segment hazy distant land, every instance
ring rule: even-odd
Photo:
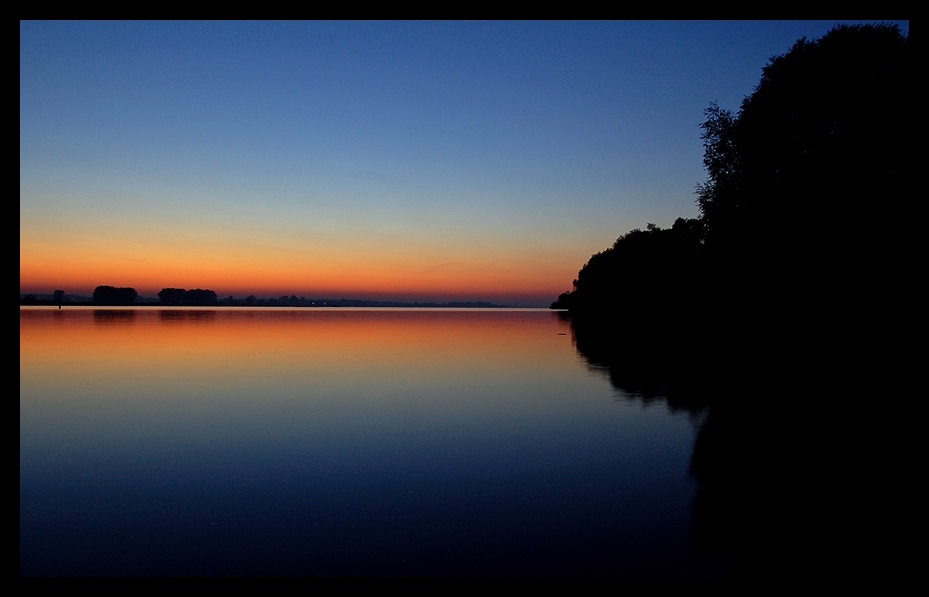
[[[157,297],[140,297],[130,306],[193,306],[250,307],[368,307],[375,308],[386,307],[409,308],[520,308],[512,306],[483,301],[416,302],[354,299],[343,298],[337,299],[328,299],[297,297],[259,298],[252,296],[237,299],[230,296],[208,305],[166,305]],[[58,304],[53,294],[20,294],[20,306],[53,306]],[[92,297],[69,294],[65,294],[61,302],[61,306],[110,306],[96,303]]]

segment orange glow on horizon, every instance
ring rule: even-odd
[[[20,219],[20,293],[49,294],[59,288],[72,295],[88,296],[100,285],[135,288],[141,297],[154,299],[162,288],[210,289],[221,298],[298,296],[309,299],[349,299],[444,302],[453,301],[487,301],[501,304],[545,306],[569,288],[585,258],[602,247],[595,245],[578,250],[577,239],[557,231],[531,234],[488,226],[483,229],[442,231],[415,222],[390,234],[375,230],[366,235],[349,228],[335,232],[321,228],[300,229],[261,221],[247,223],[217,217],[181,223],[132,219],[98,222],[81,213],[69,213],[65,224],[38,225],[30,218]]]
[[[20,252],[20,293],[48,293],[62,288],[66,293],[89,296],[97,285],[105,285],[135,288],[140,296],[154,298],[162,288],[211,289],[221,298],[254,295],[260,298],[296,295],[304,298],[445,301],[550,301],[566,290],[577,271],[577,264],[565,258],[560,262],[526,259],[524,265],[514,261],[503,263],[479,257],[428,264],[421,260],[404,262],[397,259],[367,260],[360,257],[307,264],[286,258],[263,261],[254,256],[232,255],[187,259],[178,255],[117,258],[105,256],[91,259],[77,251],[47,249]]]

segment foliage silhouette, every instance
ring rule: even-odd
[[[913,273],[902,266],[912,237],[889,224],[912,210],[913,169],[911,129],[915,121],[914,84],[908,40],[895,25],[837,26],[817,41],[799,40],[786,55],[772,57],[752,95],[745,97],[737,114],[711,104],[702,125],[708,180],[697,186],[698,220],[678,220],[669,232],[653,226],[624,234],[608,249],[595,255],[581,268],[572,291],[562,294],[551,307],[568,309],[572,314],[622,319],[629,333],[638,330],[670,334],[668,341],[679,341],[684,334],[700,334],[720,367],[756,378],[764,370],[801,368],[812,375],[821,364],[817,357],[825,347],[837,347],[851,359],[850,347],[884,338],[888,313],[876,314],[881,306],[893,308],[886,298],[908,285]],[[773,343],[795,343],[798,337],[806,339],[789,354],[770,350]],[[848,312],[854,313],[858,326],[848,326]]]
[[[816,41],[799,40],[787,54],[772,58],[754,92],[743,100],[738,116],[711,105],[703,128],[708,181],[698,187],[698,201],[706,231],[706,248],[721,269],[721,281],[747,277],[755,288],[778,292],[777,300],[794,306],[802,286],[804,303],[811,303],[810,293],[831,295],[857,285],[863,276],[880,277],[882,243],[894,240],[886,225],[907,212],[913,187],[912,130],[914,119],[914,81],[906,39],[895,25],[839,26]]]
[[[211,290],[198,289],[187,290],[185,297],[185,304],[193,306],[212,306],[218,304],[217,296],[215,292]]]
[[[914,286],[913,235],[902,227],[915,221],[912,132],[915,121],[915,81],[908,40],[895,25],[837,26],[818,40],[800,39],[787,54],[771,58],[758,85],[735,114],[711,103],[702,126],[708,180],[696,188],[699,219],[678,221],[669,232],[653,226],[621,236],[612,247],[593,256],[581,269],[572,291],[562,294],[551,306],[568,310],[577,350],[619,388],[644,395],[665,393],[670,403],[710,409],[698,435],[691,469],[700,486],[695,506],[695,542],[702,549],[722,551],[737,573],[750,575],[858,573],[866,568],[882,574],[905,571],[907,559],[893,533],[890,513],[901,510],[862,492],[861,483],[886,496],[905,493],[907,485],[890,465],[908,452],[874,400],[901,386],[899,372],[911,361],[894,348],[896,331],[910,327],[904,302]]]
[[[782,385],[788,386],[798,379],[819,383],[824,397],[835,393],[835,385],[874,366],[875,347],[889,340],[887,332],[900,307],[892,302],[912,273],[903,269],[910,237],[892,223],[912,210],[914,187],[911,130],[915,118],[914,83],[908,40],[895,25],[838,26],[816,41],[799,40],[788,53],[771,59],[753,93],[744,99],[737,116],[711,105],[703,126],[708,182],[698,187],[698,202],[705,231],[703,264],[714,306],[710,328],[727,340],[730,359],[755,380],[778,370]]]
[[[158,294],[159,300],[162,305],[187,306],[213,306],[219,304],[216,293],[211,290],[207,290],[197,289],[187,290],[176,288],[164,288]]]
[[[96,287],[93,293],[93,302],[98,305],[115,306],[127,306],[135,304],[138,295],[135,289],[130,287],[116,287],[103,285]]]
[[[158,292],[158,297],[161,304],[166,305],[179,306],[185,304],[186,290],[178,288],[164,288]]]
[[[702,248],[702,225],[699,220],[678,218],[670,229],[663,229],[650,223],[645,230],[635,229],[619,237],[611,247],[592,256],[579,272],[572,292],[562,294],[552,307],[585,312],[595,312],[601,317],[622,317],[626,325],[653,329],[666,327],[666,323],[691,309],[684,296],[698,281]]]

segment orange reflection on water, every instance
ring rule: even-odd
[[[114,396],[136,393],[145,387],[168,387],[179,393],[220,394],[230,389],[253,388],[254,392],[282,394],[297,393],[309,382],[334,394],[362,386],[368,388],[430,384],[448,386],[475,383],[473,372],[480,369],[483,376],[512,376],[522,372],[550,369],[553,362],[571,364],[574,360],[556,357],[573,352],[565,325],[551,311],[303,309],[168,309],[151,307],[132,309],[20,309],[20,356],[21,390],[40,381],[50,395],[70,396],[98,391]]]

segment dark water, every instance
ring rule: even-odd
[[[731,573],[719,551],[703,547],[693,455],[706,410],[669,401],[659,389],[617,384],[608,367],[580,350],[571,324],[549,310],[160,309],[20,308],[20,574],[31,576],[280,576],[284,575],[369,576],[719,576]]]

